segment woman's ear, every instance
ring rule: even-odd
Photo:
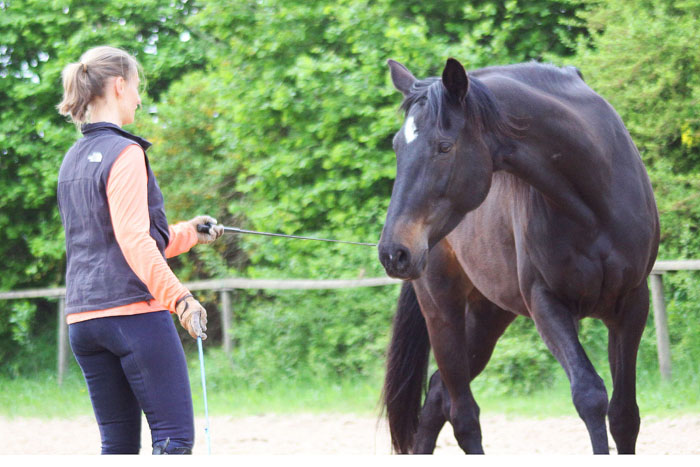
[[[126,87],[126,81],[123,77],[119,76],[117,76],[114,80],[114,87],[115,93],[117,97],[121,96],[125,91]]]

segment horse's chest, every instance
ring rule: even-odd
[[[495,222],[477,218],[473,218],[463,223],[448,236],[451,244],[456,247],[458,261],[473,284],[484,296],[497,305],[502,308],[521,315],[528,315],[527,309],[523,303],[520,292],[517,270],[517,254],[511,231],[501,222]]]

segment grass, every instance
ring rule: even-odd
[[[281,414],[298,413],[323,413],[328,412],[370,414],[377,411],[379,395],[378,388],[367,382],[348,382],[328,383],[307,381],[300,383],[285,383],[259,389],[243,388],[213,393],[208,387],[208,398],[210,413],[224,414],[238,416],[271,413]],[[195,411],[203,413],[203,403],[201,386],[193,387],[193,400]]]
[[[383,375],[351,381],[329,381],[308,379],[300,381],[281,380],[271,384],[248,387],[245,381],[238,381],[222,376],[222,370],[207,367],[207,393],[210,415],[242,416],[269,413],[320,413],[324,412],[349,413],[371,416],[377,415]],[[87,388],[77,367],[73,364],[60,387],[51,371],[13,379],[0,378],[0,416],[7,417],[67,418],[92,414]],[[570,398],[568,383],[562,373],[548,387],[528,394],[508,394],[486,382],[473,385],[474,394],[481,408],[482,415],[502,414],[512,416],[540,418],[566,416],[577,416]],[[670,417],[691,413],[700,413],[700,394],[697,375],[686,377],[679,375],[671,384],[658,382],[656,375],[644,375],[638,383],[638,403],[643,416]],[[195,415],[203,415],[203,394],[196,355],[189,355],[190,373]],[[610,395],[610,381],[605,381]]]
[[[11,417],[68,418],[80,415],[91,414],[92,410],[86,386],[79,372],[71,372],[64,380],[62,385],[58,386],[55,374],[45,373],[20,378],[6,379],[0,379],[0,416]]]

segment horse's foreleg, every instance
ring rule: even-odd
[[[572,397],[575,408],[587,427],[595,454],[608,454],[609,450],[605,420],[608,404],[607,393],[603,382],[592,365],[578,339],[575,320],[571,311],[566,307],[546,289],[535,287],[530,292],[530,311],[539,333],[552,353],[564,369],[570,382]]]
[[[459,445],[466,453],[484,453],[481,441],[481,430],[478,417],[479,410],[469,387],[469,367],[465,329],[465,312],[467,296],[473,287],[459,265],[453,252],[448,243],[443,240],[431,250],[427,266],[421,278],[413,282],[414,287],[427,327],[433,353],[439,368],[441,377],[450,398],[450,411],[449,418]]]
[[[635,447],[640,425],[639,410],[636,401],[636,368],[637,352],[648,313],[649,307],[649,297],[646,281],[643,285],[631,292],[620,301],[613,319],[605,321],[609,331],[608,351],[613,383],[613,392],[608,411],[610,430],[616,444],[619,454],[635,454]]]
[[[466,337],[467,353],[464,357],[468,359],[469,373],[469,380],[472,381],[485,367],[492,354],[497,341],[516,316],[499,308],[494,304],[488,301],[474,290],[469,298],[473,300],[467,305],[466,324]],[[440,431],[448,419],[451,407],[448,393],[437,370],[431,378],[425,403],[420,416],[418,431],[416,435],[414,449],[414,453],[433,453],[436,441]],[[475,299],[476,294],[480,297]]]

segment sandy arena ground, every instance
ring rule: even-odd
[[[212,454],[227,455],[260,455],[283,454],[326,455],[385,455],[390,453],[390,443],[386,425],[369,416],[322,414],[300,414],[296,415],[266,415],[235,418],[218,416],[210,418],[212,446]],[[516,454],[589,454],[591,450],[586,430],[581,419],[570,417],[539,420],[501,416],[482,416],[482,427],[484,447],[487,454],[511,455]],[[0,418],[0,454],[98,454],[100,441],[97,427],[92,417],[86,416],[68,420],[48,420],[25,418]],[[700,454],[700,414],[663,419],[648,417],[643,419],[637,447],[637,453],[650,455],[671,454]],[[439,437],[435,455],[458,455],[462,453],[452,435],[451,426],[446,425]],[[203,417],[196,420],[197,438],[193,454],[202,455],[207,453]],[[142,454],[150,454],[150,433],[145,427],[142,438]],[[609,436],[613,453],[612,437]]]

